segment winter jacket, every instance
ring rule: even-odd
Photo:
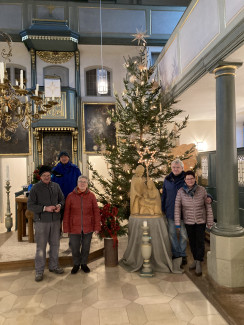
[[[88,190],[86,192],[78,193],[76,188],[69,194],[66,200],[65,204],[65,208],[63,222],[63,231],[66,233],[77,234],[81,234],[81,232],[88,233],[95,231],[100,231],[101,227],[100,220],[100,212],[97,203],[96,198],[94,194]]]
[[[40,181],[32,187],[29,196],[28,195],[27,209],[34,212],[34,221],[47,222],[55,221],[60,220],[60,212],[46,212],[48,211],[43,212],[44,206],[48,206],[60,204],[62,208],[64,204],[64,196],[61,190],[59,185],[57,183],[51,182],[47,184],[41,181]]]
[[[184,170],[180,175],[176,176],[171,172],[165,179],[164,182],[163,186],[162,203],[162,210],[166,215],[167,218],[174,220],[174,216],[175,200],[178,190],[184,185],[184,180],[185,174]]]
[[[58,183],[60,186],[65,198],[67,197],[69,193],[71,193],[76,186],[77,186],[77,182],[78,178],[81,174],[81,173],[78,167],[74,164],[73,165],[70,161],[66,164],[63,164],[60,162],[53,168],[52,173],[53,173],[52,177],[52,181]]]
[[[207,225],[212,226],[213,222],[213,215],[212,211],[211,204],[206,203],[207,193],[204,187],[197,185],[195,192],[193,196],[190,195],[182,188],[178,191],[175,202],[175,225],[180,227],[181,213],[182,211],[183,215],[183,220],[185,224],[202,224],[207,223]]]

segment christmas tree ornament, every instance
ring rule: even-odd
[[[132,42],[137,40],[138,41],[138,45],[140,45],[140,43],[146,43],[145,37],[146,38],[150,36],[146,34],[146,31],[143,32],[143,31],[136,29],[137,33],[136,34],[132,34],[132,35],[134,38],[132,41]]]

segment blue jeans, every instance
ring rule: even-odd
[[[180,237],[178,241],[177,233],[175,225],[174,220],[168,218],[168,226],[169,236],[172,248],[172,254],[174,258],[182,257],[186,256],[187,238],[187,232],[184,224],[182,220],[181,219]]]

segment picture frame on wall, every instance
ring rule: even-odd
[[[0,139],[0,156],[15,155],[21,156],[26,155],[30,155],[31,153],[30,129],[28,128],[29,129],[24,128],[20,123],[17,128],[15,133],[10,133],[11,138],[9,141],[5,141],[2,139]]]
[[[108,110],[115,110],[116,108],[115,104],[109,103],[83,103],[83,151],[86,153],[95,153],[101,150],[95,141],[96,137],[104,137],[108,139],[112,144],[116,145],[116,129],[114,123],[109,119]]]
[[[43,132],[42,143],[42,149],[43,147],[42,156],[42,164],[52,166],[52,167],[56,165],[58,161],[58,156],[61,151],[65,151],[69,154],[71,161],[73,157],[73,149],[72,151],[73,146],[72,133],[70,132],[63,132],[51,131],[49,132]]]

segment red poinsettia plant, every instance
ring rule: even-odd
[[[113,207],[109,204],[107,204],[100,208],[101,224],[101,229],[98,235],[100,239],[105,238],[112,238],[114,242],[114,246],[118,244],[118,236],[122,236],[126,234],[127,234],[127,225],[122,225],[123,219],[119,215],[119,210],[117,207]]]

